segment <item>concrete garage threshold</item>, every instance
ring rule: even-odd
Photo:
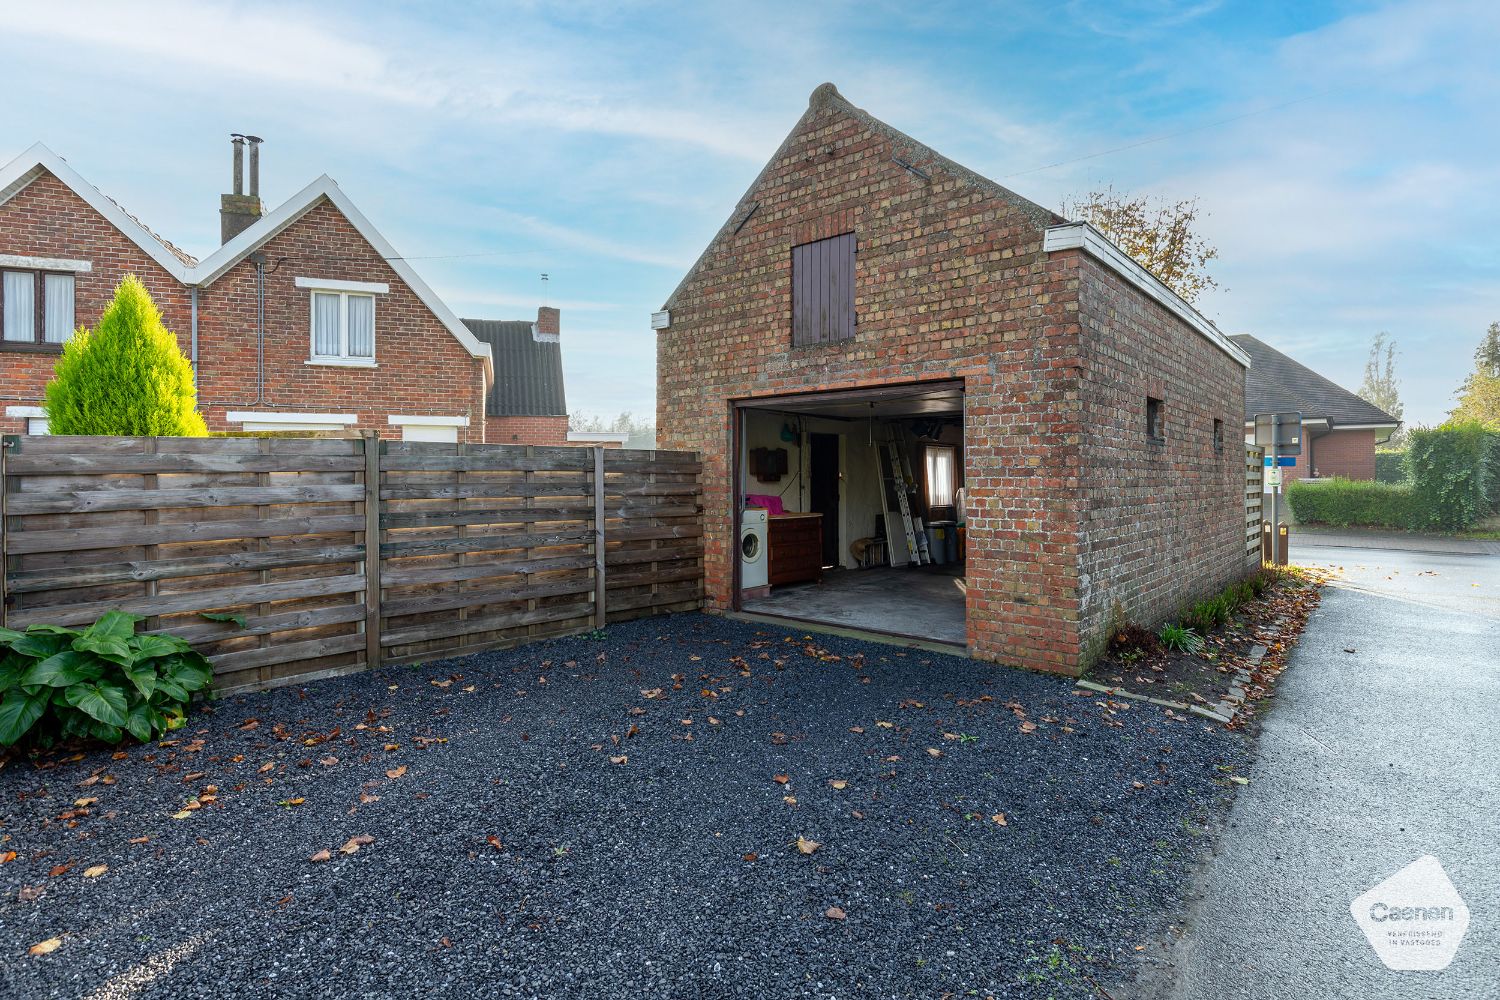
[[[966,644],[965,597],[963,574],[957,566],[827,571],[822,582],[776,587],[768,597],[743,601],[739,618],[791,620],[832,631],[914,640],[910,645],[931,646],[942,652],[962,651]]]

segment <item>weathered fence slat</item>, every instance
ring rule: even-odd
[[[607,622],[697,607],[701,601],[703,549],[698,457],[675,452],[382,441],[371,435],[356,439],[6,437],[0,458],[0,624],[23,628],[40,622],[79,626],[114,608],[146,615],[145,630],[174,633],[194,643],[215,665],[217,690],[234,691],[296,683],[380,664],[429,660],[603,627]]]

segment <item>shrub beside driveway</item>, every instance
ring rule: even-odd
[[[1206,823],[1248,758],[1242,737],[1149,708],[1076,695],[1070,682],[962,660],[691,615],[612,626],[604,636],[571,638],[416,668],[386,670],[219,703],[166,743],[9,764],[0,774],[6,849],[17,857],[0,867],[1,992],[17,996],[81,996],[126,976],[142,996],[305,995],[721,996],[984,995],[1088,996],[1131,973],[1136,952],[1174,916]],[[51,954],[27,955],[27,946],[57,940]]]

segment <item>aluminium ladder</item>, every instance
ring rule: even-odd
[[[881,476],[881,494],[886,517],[888,539],[894,534],[891,528],[892,514],[898,515],[906,544],[906,564],[921,565],[932,562],[927,550],[925,534],[917,525],[912,516],[909,489],[912,479],[897,427],[890,424],[888,440],[883,443],[883,454],[877,453]],[[896,510],[892,512],[887,502],[892,494],[895,498]]]

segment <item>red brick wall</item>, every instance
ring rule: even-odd
[[[112,298],[116,286],[127,273],[135,273],[150,291],[168,328],[178,333],[184,353],[188,348],[190,313],[188,290],[167,271],[52,175],[45,173],[0,207],[0,254],[91,260],[93,270],[75,275],[75,318],[78,323],[93,326]],[[6,406],[39,406],[61,348],[44,353],[22,352],[0,342],[0,433],[25,433],[24,419],[4,417]]]
[[[1127,590],[1131,574],[1169,572],[1169,554],[1151,550],[1117,560],[1102,587],[1082,568],[1099,569],[1112,557],[1095,554],[1088,535],[1118,531],[1115,509],[1103,504],[1098,524],[1089,519],[1100,492],[1092,485],[1105,463],[1119,460],[1085,424],[1090,417],[1115,419],[1122,407],[1082,384],[1081,372],[1142,384],[1156,360],[1139,350],[1117,356],[1111,343],[1087,346],[1079,312],[1080,257],[1041,252],[1043,229],[1056,219],[962,179],[955,171],[849,114],[838,102],[816,102],[745,200],[760,205],[738,233],[724,233],[670,304],[671,324],[658,338],[658,437],[661,448],[697,450],[704,458],[706,592],[712,606],[730,605],[736,536],[731,477],[732,399],[792,392],[959,378],[965,385],[964,475],[970,509],[967,527],[967,610],[970,651],[979,658],[1076,673],[1099,643],[1096,605],[1116,583]],[[855,337],[846,342],[792,348],[790,325],[790,250],[793,245],[853,230],[857,237]],[[1225,469],[1234,469],[1242,390],[1225,388],[1219,406],[1227,416]],[[1110,339],[1128,337],[1140,326],[1174,348],[1186,335],[1157,331],[1164,318],[1149,315],[1110,329]],[[1148,521],[1181,520],[1190,501],[1172,499],[1164,491],[1139,514]],[[1237,507],[1225,523],[1226,538],[1241,535],[1242,511]],[[1241,503],[1238,488],[1225,473],[1223,506]],[[897,154],[930,175],[925,181],[891,161]],[[1197,352],[1179,366],[1186,372],[1205,358]],[[1115,306],[1136,309],[1135,299],[1121,293]],[[1210,380],[1230,369],[1212,362]]]
[[[486,421],[486,442],[493,444],[567,445],[568,416],[556,416],[507,416],[489,417]]]
[[[1081,392],[1083,400],[1081,587],[1081,623],[1087,654],[1097,653],[1107,641],[1115,609],[1132,619],[1153,626],[1185,604],[1223,587],[1248,572],[1244,551],[1243,367],[1192,328],[1098,261],[1075,251],[1062,255],[1080,275],[1079,308],[1084,330]],[[1164,440],[1159,443],[1147,437],[1145,407],[1148,395],[1163,401]],[[1214,420],[1222,422],[1222,448],[1214,448]]]
[[[266,260],[265,317],[266,334],[264,391],[257,402],[254,262],[244,259],[200,292],[198,384],[201,408],[212,429],[232,429],[223,418],[227,411],[281,411],[358,414],[358,428],[372,429],[387,437],[400,438],[401,428],[388,426],[387,415],[468,416],[470,424],[458,430],[460,441],[483,442],[485,433],[482,362],[473,358],[332,204],[323,201],[261,248]],[[311,290],[294,287],[296,277],[386,282],[390,293],[376,296],[376,368],[309,364]]]
[[[1358,480],[1373,480],[1375,476],[1375,454],[1376,430],[1345,429],[1335,429],[1312,440],[1312,455],[1309,465],[1315,475],[1323,478],[1336,476]],[[1307,460],[1299,457],[1299,466]]]
[[[460,441],[482,442],[485,434],[483,363],[469,354],[331,203],[323,202],[266,244],[265,357],[264,392],[257,393],[254,265],[245,259],[200,292],[198,402],[211,430],[236,430],[223,416],[233,410],[353,413],[360,419],[349,429],[368,428],[398,439],[402,428],[388,425],[389,414],[467,416],[470,426],[459,429]],[[45,174],[0,208],[0,253],[87,259],[94,268],[76,278],[75,313],[77,323],[92,326],[110,301],[114,288],[126,273],[136,273],[147,286],[185,355],[191,351],[190,291],[54,177]],[[387,282],[391,290],[376,301],[376,369],[310,365],[310,291],[294,287],[297,276]],[[0,404],[39,405],[57,355],[0,351]],[[22,433],[24,420],[5,418],[0,405],[0,432]]]

